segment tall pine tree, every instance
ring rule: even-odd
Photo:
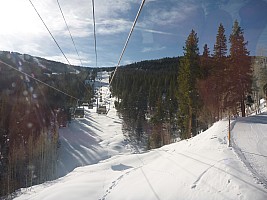
[[[216,42],[214,46],[214,51],[213,49],[214,55],[213,53],[214,58],[219,59],[217,58],[222,58],[226,57],[227,53],[227,40],[225,34],[225,29],[222,24],[221,22],[218,29],[218,32],[216,38]]]
[[[221,118],[222,117],[223,107],[223,99],[224,95],[228,89],[225,83],[226,81],[225,77],[226,77],[225,73],[227,54],[227,40],[225,34],[225,29],[222,24],[221,22],[218,28],[218,32],[216,36],[216,41],[214,46],[213,55],[214,61],[213,80],[214,85],[213,85],[211,93],[213,94],[213,98],[215,105],[216,109],[216,113],[217,119]]]
[[[227,105],[231,108],[235,108],[238,103],[241,109],[242,116],[245,117],[245,100],[247,95],[251,92],[252,82],[252,72],[251,63],[249,55],[249,50],[248,52],[247,47],[248,42],[245,42],[243,29],[239,25],[238,21],[235,21],[229,39],[230,45],[230,63],[227,77],[228,77],[227,81],[229,90],[227,101],[231,102]]]
[[[184,56],[180,62],[178,76],[178,105],[179,113],[178,113],[180,128],[181,128],[182,138],[189,138],[193,135],[197,135],[197,117],[199,106],[198,107],[199,102],[199,98],[198,91],[196,87],[197,80],[200,75],[199,60],[199,56],[198,39],[197,34],[193,29],[187,39],[185,44],[184,51]]]
[[[206,43],[203,48],[203,53],[201,57],[200,58],[200,65],[201,75],[202,79],[203,79],[207,78],[210,72],[211,60],[209,48],[208,47]]]

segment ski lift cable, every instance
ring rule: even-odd
[[[83,66],[82,61],[79,54],[75,43],[70,30],[66,20],[62,9],[60,5],[59,0],[57,0],[58,5],[60,10],[66,26],[68,30],[70,37],[74,46],[76,52],[81,64],[81,66]]]
[[[97,62],[98,62],[97,47],[96,33],[96,29],[95,16],[95,5],[94,0],[92,0],[92,9],[93,21],[94,35],[94,42],[95,56],[96,68],[98,64]]]
[[[95,66],[97,69],[98,65],[98,61],[97,46],[96,31],[96,27],[95,12],[95,4],[94,0],[92,0],[92,12],[93,24],[94,40],[94,44],[95,60]],[[89,78],[90,73],[89,71],[86,77],[86,80],[88,76]]]
[[[83,65],[83,63],[82,62],[79,54],[75,43],[70,30],[67,22],[64,15],[63,11],[59,2],[59,0],[57,0],[58,5],[61,12],[61,14],[64,20],[65,24],[67,28],[71,39],[74,46],[76,52],[81,64],[82,67]],[[90,92],[83,82],[81,81],[83,85],[87,91],[88,92]]]
[[[39,17],[43,23],[50,35],[58,47],[65,58],[70,66],[72,66],[67,57],[64,53],[63,51],[54,37],[48,27],[45,23],[43,19],[34,5],[31,0],[29,0],[29,1]],[[86,86],[85,86],[84,82],[80,80],[87,91],[90,92]]]
[[[122,51],[120,57],[118,61],[118,63],[115,69],[111,79],[109,85],[110,86],[113,80],[117,70],[120,65],[120,63],[124,54],[125,51],[129,42],[131,36],[136,24],[141,12],[143,7],[145,3],[145,0],[142,0],[141,4],[135,19],[132,26],[126,41]]]
[[[28,77],[48,87],[54,89],[52,90],[56,90],[56,91],[61,93],[65,95],[78,101],[80,100],[78,98],[71,95],[59,89],[44,82],[34,77],[33,76],[26,73],[12,66],[7,63],[4,62],[0,60],[0,64],[1,63],[7,66],[20,73],[27,76]]]
[[[98,63],[97,47],[96,32],[95,12],[95,4],[94,0],[92,0],[92,11],[93,25],[94,41],[94,45],[95,61],[95,66],[97,69]],[[91,72],[89,71],[85,79],[86,80],[89,76]]]
[[[50,35],[54,41],[61,52],[65,58],[69,65],[71,65],[67,57],[61,48],[56,40],[47,26],[41,16],[38,11],[34,5],[31,0],[29,0],[29,1],[39,17],[43,23]]]

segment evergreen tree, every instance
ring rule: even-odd
[[[196,84],[200,74],[199,61],[199,56],[198,39],[197,34],[193,29],[187,39],[185,44],[184,51],[184,57],[181,59],[178,74],[178,106],[179,112],[178,114],[182,136],[184,138],[188,138],[192,135],[196,135],[197,131],[196,126],[196,121],[199,101],[198,92],[196,88]]]
[[[208,47],[206,43],[203,48],[203,53],[200,60],[201,76],[204,80],[205,77],[206,79],[209,74],[210,72],[211,59],[210,58],[210,52]]]
[[[218,32],[216,38],[216,42],[214,46],[213,54],[215,58],[221,58],[226,57],[227,53],[227,40],[225,34],[225,29],[222,24],[221,22],[218,29]]]
[[[201,55],[205,58],[208,58],[210,56],[210,52],[208,47],[206,43],[203,48],[203,54]]]
[[[161,146],[170,142],[170,137],[176,137],[177,131],[176,121],[177,109],[176,90],[177,92],[177,63],[180,58],[164,58],[159,60],[143,61],[125,66],[118,69],[112,83],[112,95],[118,97],[118,100],[115,105],[123,119],[125,129],[129,135],[139,141],[148,143],[148,148],[155,148]]]
[[[239,102],[243,118],[245,115],[245,100],[247,95],[251,92],[252,82],[252,72],[251,63],[249,55],[249,50],[248,52],[247,47],[248,42],[245,42],[243,29],[239,25],[238,21],[235,21],[232,30],[232,32],[229,38],[230,45],[230,63],[229,68],[227,71],[227,78],[228,76],[227,82],[229,90],[227,97],[227,103],[228,101],[227,107],[231,109],[236,107]]]
[[[228,89],[225,82],[226,82],[225,77],[226,77],[225,73],[227,54],[227,40],[225,34],[225,30],[221,22],[218,28],[218,32],[216,36],[216,41],[214,46],[213,55],[214,59],[213,80],[213,85],[211,93],[213,96],[212,98],[214,101],[216,109],[216,115],[217,119],[221,118],[222,117],[223,103],[223,97],[225,93],[226,93]]]
[[[212,92],[213,92],[214,81],[211,74],[212,70],[212,59],[210,56],[210,52],[208,47],[206,43],[203,48],[203,53],[200,59],[200,63],[201,71],[202,76],[201,77],[197,84],[197,87],[199,91],[201,100],[203,105],[199,118],[199,126],[200,124],[201,123],[206,125],[201,128],[206,129],[207,125],[212,123],[214,120],[214,96]]]

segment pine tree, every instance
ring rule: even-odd
[[[210,72],[211,61],[210,56],[210,52],[208,47],[206,43],[203,48],[203,53],[200,59],[201,76],[203,79],[208,77],[208,76]]]
[[[252,82],[252,72],[251,63],[249,55],[249,50],[248,52],[247,47],[248,42],[245,42],[243,29],[239,25],[238,21],[235,21],[232,30],[232,32],[229,38],[230,46],[230,63],[229,68],[227,71],[227,78],[228,76],[227,82],[229,90],[227,97],[228,104],[228,108],[236,107],[237,103],[239,103],[243,118],[245,115],[245,100],[247,95],[251,92]]]
[[[214,94],[213,92],[214,80],[211,73],[212,73],[212,59],[210,56],[210,52],[208,47],[206,43],[203,48],[203,53],[200,59],[200,63],[201,71],[202,76],[201,77],[197,84],[197,87],[199,91],[201,100],[203,105],[202,110],[200,114],[200,119],[201,123],[210,124],[214,121],[214,106]]]
[[[210,52],[208,47],[206,43],[203,48],[203,54],[201,55],[205,58],[208,58],[210,56]]]
[[[184,56],[180,62],[178,76],[178,110],[179,122],[182,134],[182,138],[190,138],[191,134],[195,136],[197,132],[196,127],[196,120],[198,108],[198,103],[199,99],[198,96],[198,92],[196,88],[197,79],[198,79],[200,75],[199,60],[199,56],[198,39],[197,34],[193,29],[187,39],[185,44],[184,51]]]
[[[213,81],[214,85],[213,85],[211,93],[213,94],[213,97],[216,109],[216,113],[217,119],[221,118],[222,117],[223,103],[223,97],[225,93],[226,93],[228,89],[225,82],[226,82],[225,77],[226,77],[225,73],[227,54],[227,40],[225,34],[225,30],[222,24],[220,23],[217,34],[213,52],[214,63],[214,67],[212,77],[213,75]]]
[[[225,34],[225,29],[222,24],[221,22],[218,29],[218,32],[216,38],[216,42],[214,46],[214,51],[213,49],[214,55],[213,53],[214,58],[222,58],[226,57],[227,53],[227,40]]]

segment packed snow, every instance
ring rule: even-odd
[[[242,160],[246,166],[260,183],[264,184],[265,188],[267,188],[267,112],[259,114],[250,116],[245,118],[238,118],[234,123],[234,127],[232,131],[233,137],[233,146],[239,156]]]
[[[15,199],[20,200],[38,200],[42,199],[49,200],[55,200],[59,199],[70,200],[76,199],[97,200],[154,200],[201,199],[205,200],[210,199],[232,199],[263,200],[267,199],[267,187],[262,179],[266,180],[267,162],[267,113],[244,118],[240,118],[231,121],[232,147],[228,147],[228,120],[219,121],[206,131],[190,139],[167,145],[161,148],[141,153],[137,153],[122,133],[122,121],[117,115],[114,105],[114,99],[110,98],[110,109],[107,115],[99,115],[93,110],[86,110],[86,115],[84,119],[77,119],[72,122],[69,127],[60,130],[60,139],[61,143],[59,155],[60,164],[58,170],[59,175],[63,177],[53,181],[21,190],[21,195]],[[102,88],[108,94],[107,83]],[[103,80],[107,81],[108,77],[106,73]]]

